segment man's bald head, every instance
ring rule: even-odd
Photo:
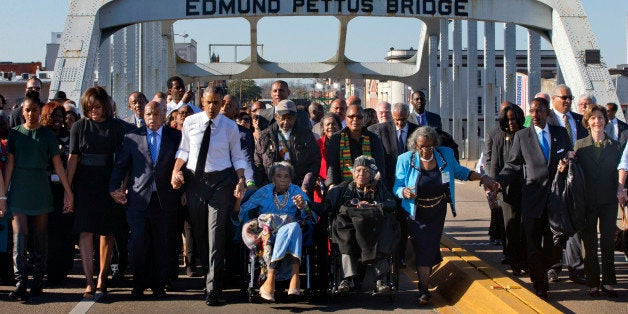
[[[361,105],[361,100],[358,96],[354,95],[348,97],[346,101],[347,105]]]

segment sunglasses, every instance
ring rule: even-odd
[[[571,95],[564,95],[562,96],[556,95],[553,97],[557,97],[563,100],[564,101],[569,100],[573,100],[574,97]]]

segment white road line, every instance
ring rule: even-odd
[[[88,310],[101,298],[102,294],[103,293],[96,293],[93,298],[94,299],[84,299],[79,302],[71,311],[70,314],[80,314],[87,313]]]

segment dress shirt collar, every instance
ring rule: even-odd
[[[555,109],[552,109],[557,116],[561,122],[561,124],[564,118],[562,117],[566,114],[569,118],[570,120],[573,119],[574,119],[572,113],[571,115],[571,111],[568,111],[568,112],[564,114],[560,112]]]
[[[157,131],[153,131],[147,127],[146,126],[147,132],[147,136],[151,136],[153,132],[154,133],[158,133],[156,134],[158,135],[160,139],[161,138],[163,129],[163,124]]]
[[[534,126],[535,132],[537,135],[538,136],[543,129],[548,135],[549,135],[550,131],[549,133],[549,128],[547,122],[545,126],[545,127],[542,129],[535,125]]]
[[[223,115],[219,113],[215,118],[211,119],[213,122],[214,126],[217,126],[220,122],[222,116]],[[202,119],[203,125],[207,124],[209,121],[210,120],[208,116],[205,112],[203,112],[202,117]]]
[[[402,129],[405,133],[406,135],[408,132],[408,123],[406,123],[404,127]],[[395,130],[398,132],[400,130],[395,124]]]

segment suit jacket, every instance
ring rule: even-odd
[[[21,104],[14,109],[13,109],[9,116],[8,121],[9,129],[22,124],[25,123],[24,116],[23,118],[22,111],[22,106]]]
[[[261,110],[258,116],[258,124],[260,131],[264,130],[274,123],[275,123],[274,111],[275,109],[273,105],[272,107]],[[312,130],[311,125],[308,113],[302,110],[297,110],[296,118],[296,125]]]
[[[181,138],[181,133],[177,130],[163,126],[159,153],[156,164],[153,163],[148,146],[147,133],[147,127],[139,128],[125,135],[121,152],[117,154],[109,185],[109,192],[115,191],[119,186],[128,172],[129,176],[127,186],[128,190],[127,201],[127,216],[140,215],[146,215],[152,192],[152,184],[155,183],[160,206],[162,211],[176,211],[179,205],[181,190],[174,190],[171,185],[171,175],[174,167],[175,157]]]
[[[380,123],[368,127],[368,130],[374,133],[380,137],[384,151],[386,174],[385,182],[387,187],[392,187],[395,179],[395,169],[398,156],[407,151],[407,140],[410,136],[418,127],[416,124],[408,122],[408,133],[406,137],[406,142],[404,146],[405,147],[404,151],[398,152],[396,127],[393,120],[388,122]]]
[[[618,175],[617,166],[620,161],[622,152],[619,142],[607,137],[607,143],[599,155],[597,155],[592,136],[591,135],[577,141],[574,149],[576,153],[576,159],[583,171],[585,176],[587,192],[587,203],[592,206],[607,204],[617,204],[617,199],[616,193],[618,182]]]
[[[119,121],[122,126],[123,129],[125,134],[137,129],[138,129],[137,125],[135,123],[133,119],[133,121],[129,123],[127,120],[129,118],[125,119],[115,118],[116,119]],[[163,125],[166,127],[167,127],[167,125]]]
[[[292,130],[288,141],[291,148],[289,152],[290,156],[290,163],[293,167],[295,171],[294,183],[307,190],[308,194],[312,192],[316,184],[320,167],[321,159],[320,150],[312,132],[308,129],[295,125]],[[269,182],[268,177],[269,170],[274,162],[283,160],[279,155],[279,126],[275,123],[261,133],[258,141],[255,146],[255,153],[254,157],[255,169],[255,181],[258,186],[262,186]]]
[[[347,127],[340,131],[332,135],[332,136],[328,141],[326,158],[328,167],[327,172],[327,178],[325,183],[328,187],[333,184],[336,185],[343,181],[340,160],[340,142],[341,132],[349,132]],[[384,150],[378,135],[369,131],[365,126],[362,130],[362,134],[369,136],[370,144],[371,157],[375,159],[376,165],[382,177],[386,178]],[[351,150],[351,160],[353,161],[363,153],[361,152]]]
[[[571,110],[571,114],[575,121],[577,132],[577,136],[576,134],[577,139],[581,139],[589,135],[588,131],[584,126],[582,123],[583,116],[579,114],[572,111]],[[559,118],[554,111],[555,110],[550,109],[550,114],[548,115],[547,122],[550,125],[561,126],[559,119]]]
[[[442,123],[440,115],[437,114],[426,110],[425,112],[427,123],[427,125],[435,128],[439,130],[442,130]],[[408,122],[410,122],[414,124],[419,125],[418,120],[416,116],[416,112],[411,112],[408,118]]]
[[[553,125],[548,125],[550,138],[550,153],[549,162],[546,162],[537,135],[533,126],[520,130],[515,134],[512,148],[505,166],[497,177],[498,180],[503,187],[507,187],[514,180],[523,173],[524,179],[524,183],[522,191],[522,215],[532,218],[540,218],[546,209],[550,192],[552,182],[555,176],[559,160],[564,157],[567,152],[572,150],[572,145],[566,130],[562,127]]]
[[[621,147],[623,148],[628,140],[628,132],[625,131],[628,130],[628,124],[620,120],[617,120],[618,128],[617,141],[621,143]],[[611,128],[610,120],[606,126],[605,130],[606,134],[611,135],[613,130]]]

